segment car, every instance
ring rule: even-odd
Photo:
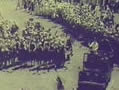
[[[103,52],[98,51],[98,53],[93,52],[89,53],[86,53],[84,54],[83,67],[82,71],[79,72],[79,75],[78,86],[77,90],[106,90],[106,88],[109,82],[110,82],[112,69],[113,67],[112,63],[112,59],[109,57]]]
[[[111,74],[99,72],[94,71],[82,70],[84,71],[80,71],[79,74],[78,86],[77,90],[106,90],[106,88],[110,80],[111,76]]]

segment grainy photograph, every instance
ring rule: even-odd
[[[119,0],[0,0],[0,90],[119,90]]]

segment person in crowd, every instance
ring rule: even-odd
[[[18,0],[16,8],[17,9],[15,10],[20,9],[21,5],[21,1],[19,0]]]
[[[30,11],[32,15],[35,9],[35,3],[36,5],[35,0],[31,0],[31,10]]]
[[[23,5],[25,10],[27,10],[27,0],[23,0]]]
[[[58,76],[56,80],[57,80],[57,90],[64,90],[64,86],[62,82],[60,77]]]
[[[118,23],[115,27],[116,32],[119,32],[119,25]]]
[[[89,46],[91,52],[93,52],[97,53],[99,48],[99,44],[96,39],[90,43]]]

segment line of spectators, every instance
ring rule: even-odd
[[[71,38],[68,36],[62,33],[60,34],[57,32],[54,34],[51,33],[52,28],[47,29],[49,30],[43,29],[45,28],[40,25],[40,22],[35,22],[32,17],[27,22],[24,30],[19,30],[19,27],[15,24],[17,23],[12,24],[8,21],[4,21],[0,23],[0,32],[1,30],[0,39],[0,64],[1,64],[0,68],[2,68],[4,66],[10,65],[14,65],[15,62],[16,64],[16,60],[22,64],[26,64],[30,62],[32,64],[30,65],[35,65],[37,63],[39,66],[43,64],[46,64],[46,66],[52,64],[56,67],[55,68],[63,67],[65,63],[65,61],[69,60],[72,53],[72,45]]]

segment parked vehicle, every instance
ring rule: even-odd
[[[84,70],[80,72],[79,75],[79,83],[78,84],[79,86],[77,90],[106,90],[106,88],[108,84],[108,83],[110,80],[111,74],[104,73],[91,71],[85,70]]]
[[[77,90],[106,90],[106,88],[111,78],[111,74],[113,66],[112,64],[112,60],[107,56],[107,54],[98,51],[98,53],[90,52],[92,53],[85,53],[84,55],[83,66],[83,70],[79,72],[79,77],[78,86],[79,86]]]

